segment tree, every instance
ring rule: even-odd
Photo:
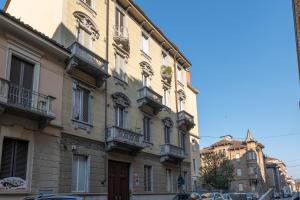
[[[203,185],[209,189],[215,188],[213,189],[227,190],[234,176],[234,166],[226,156],[224,153],[217,153],[211,152],[202,155],[202,159],[201,161],[202,163],[200,169],[200,174],[202,182]]]

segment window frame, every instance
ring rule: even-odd
[[[242,175],[242,169],[240,168],[239,167],[236,171],[236,175],[239,177],[243,176]]]
[[[153,192],[153,179],[154,181],[153,176],[153,166],[149,165],[144,165],[144,188],[144,192]],[[150,178],[150,184],[151,185],[146,184],[146,182],[149,182],[148,179],[147,178],[149,178]],[[150,173],[150,175],[149,175],[146,173]],[[147,177],[146,179],[146,176],[145,175],[147,175]],[[150,186],[150,189],[149,187]]]
[[[79,193],[87,193],[89,192],[90,176],[90,157],[86,155],[78,154],[73,154],[72,157],[72,192]],[[85,182],[86,180],[85,186],[85,190],[81,191],[78,190],[79,184],[78,178],[79,176],[78,171],[79,173],[79,160],[77,160],[78,164],[77,166],[76,183],[76,190],[73,190],[73,170],[74,158],[75,156],[80,157],[85,157],[86,159],[86,164],[85,175],[86,173]]]
[[[150,36],[143,31],[141,33],[141,51],[145,54],[150,57],[149,54],[150,56]],[[143,45],[146,44],[147,44],[146,47]],[[147,41],[147,43],[143,43],[146,41]],[[147,49],[144,48],[146,48],[147,46]]]
[[[173,191],[173,176],[172,169],[166,168],[166,183],[167,181],[166,186],[166,191],[172,193]]]
[[[165,66],[168,66],[168,54],[164,51],[162,49],[161,56],[161,64]]]
[[[128,76],[126,72],[126,56],[121,53],[117,51],[116,51],[114,55],[114,68],[115,72],[113,76],[119,80],[123,82],[128,83]],[[119,64],[122,63],[122,66]],[[123,62],[120,62],[121,61]]]
[[[144,142],[148,143],[152,143],[152,137],[151,122],[152,118],[150,116],[144,115],[143,120],[143,128]],[[145,128],[145,123],[147,120],[147,132]]]

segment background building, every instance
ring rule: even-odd
[[[281,161],[275,158],[267,157],[266,158],[266,167],[267,177],[267,181],[269,188],[274,188],[275,192],[279,194],[284,195],[291,194],[294,190],[295,192],[295,181],[291,178],[288,175],[287,168],[286,170],[286,165]]]
[[[266,183],[265,164],[263,150],[264,146],[255,140],[252,135],[250,131],[248,130],[245,141],[235,140],[230,135],[224,136],[217,142],[201,150],[201,155],[212,152],[224,152],[231,161],[234,167],[234,179],[231,183],[229,190],[232,192],[252,192],[261,195],[266,191]]]
[[[199,142],[197,120],[196,98],[197,90],[192,87],[189,78],[190,63],[179,50],[155,25],[132,0],[99,0],[74,0],[43,1],[37,0],[13,0],[7,2],[5,7],[8,12],[21,19],[57,42],[69,48],[69,56],[65,59],[67,63],[60,75],[63,81],[60,101],[62,105],[61,114],[61,129],[57,147],[52,147],[58,152],[59,160],[58,173],[59,180],[53,180],[53,187],[49,187],[46,192],[53,193],[75,194],[83,196],[87,199],[95,198],[112,200],[117,198],[126,199],[133,197],[137,199],[146,199],[170,198],[180,191],[189,191],[196,187],[197,182],[199,159]],[[37,187],[33,194],[45,190]]]

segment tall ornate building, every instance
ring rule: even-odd
[[[297,57],[298,61],[299,75],[300,73],[300,1],[298,0],[293,0],[292,2],[293,6],[294,22],[294,27],[296,43]]]
[[[221,152],[225,153],[228,158],[234,166],[234,178],[230,186],[229,190],[232,192],[252,192],[261,195],[266,191],[266,181],[265,164],[263,150],[264,146],[254,139],[250,131],[248,130],[245,140],[243,141],[233,139],[231,135],[224,136],[217,142],[201,150],[201,156],[208,153],[215,152]]]
[[[63,46],[68,55],[64,60],[66,64],[61,72],[62,83],[51,81],[47,86],[51,88],[53,86],[61,87],[61,93],[55,97],[62,105],[57,111],[61,115],[57,143],[58,147],[52,147],[58,157],[55,168],[48,171],[49,180],[40,179],[28,180],[37,183],[28,186],[23,192],[35,194],[41,192],[52,193],[75,194],[83,196],[87,199],[95,198],[112,200],[119,199],[125,200],[130,198],[144,199],[170,198],[180,191],[189,191],[197,187],[199,158],[199,139],[198,134],[196,96],[198,92],[191,84],[189,71],[191,64],[180,51],[145,14],[133,1],[129,0],[25,0],[8,0],[5,6],[6,11],[30,25]],[[35,165],[47,165],[42,162],[36,162],[28,172],[30,176],[39,172],[35,171]],[[47,147],[47,139],[42,146]],[[10,194],[16,194],[14,189]],[[53,173],[56,178],[52,178]]]

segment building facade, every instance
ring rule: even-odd
[[[14,0],[6,2],[5,10],[69,49],[69,53],[64,62],[61,73],[61,82],[52,81],[59,85],[61,92],[57,101],[61,102],[60,114],[60,126],[56,147],[52,147],[57,153],[57,179],[52,180],[54,186],[47,189],[38,187],[30,193],[35,194],[40,192],[82,195],[86,199],[127,199],[131,198],[144,199],[170,198],[179,192],[190,191],[197,186],[197,182],[199,159],[199,142],[197,120],[196,97],[198,91],[191,86],[189,69],[191,64],[177,48],[153,23],[132,0],[73,0],[44,1],[34,0]],[[46,140],[43,146],[47,146]],[[30,12],[34,8],[35,12]]]
[[[234,192],[248,192],[255,193],[259,195],[263,194],[266,190],[266,181],[265,164],[263,150],[263,145],[256,141],[253,137],[250,131],[248,130],[246,138],[244,141],[235,140],[229,135],[223,137],[217,142],[208,147],[201,150],[201,156],[208,153],[215,152],[215,153],[220,152],[225,153],[228,158],[234,166],[234,178],[230,186],[229,191]]]
[[[62,124],[62,112],[63,74],[65,66],[65,60],[69,55],[69,51],[64,48],[54,41],[29,27],[10,15],[0,12],[0,108],[1,112],[0,119],[0,147],[1,151],[0,190],[0,199],[19,199],[23,196],[33,193],[53,191],[58,193],[60,154],[60,147],[59,142],[61,134]]]
[[[268,187],[270,188],[274,188],[274,191],[279,194],[283,196],[288,196],[286,195],[290,194],[296,190],[295,187],[295,181],[290,177],[288,175],[287,169],[285,164],[281,161],[275,158],[267,157],[266,158],[266,170]]]

